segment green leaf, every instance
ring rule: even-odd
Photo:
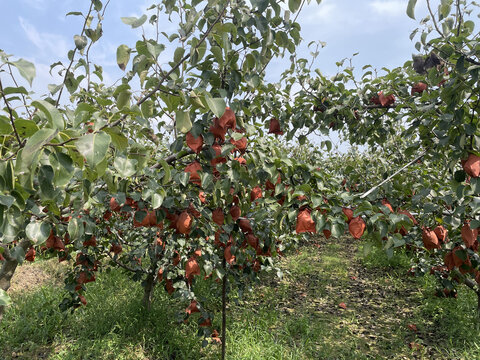
[[[9,119],[3,116],[0,116],[0,135],[11,135],[13,131],[13,129],[10,123]]]
[[[75,217],[74,217],[69,221],[67,229],[70,237],[70,239],[74,241],[80,238],[83,234],[83,224]]]
[[[118,156],[118,157],[115,158],[114,162],[114,166],[120,176],[124,178],[127,178],[134,175],[136,171],[137,160]]]
[[[87,37],[85,36],[75,35],[74,38],[75,45],[78,50],[82,50],[87,46],[88,42]]]
[[[0,289],[0,306],[7,306],[11,304],[11,300],[9,296],[7,294],[3,289]]]
[[[25,232],[28,239],[35,243],[35,245],[40,245],[44,243],[50,235],[51,229],[51,225],[47,223],[43,222],[36,222],[29,223],[26,227]]]
[[[160,189],[160,193],[154,193],[152,197],[152,205],[153,209],[157,209],[162,205],[166,195],[166,193],[164,189]]]
[[[69,12],[64,16],[70,16],[68,15],[77,16],[83,16],[83,13],[82,12],[74,11],[73,12]]]
[[[301,0],[289,0],[288,2],[289,10],[293,13],[297,12],[301,4]]]
[[[209,94],[205,97],[208,106],[213,113],[218,117],[220,117],[224,114],[226,107],[225,101],[221,98],[212,98]]]
[[[117,49],[116,58],[117,56],[117,63],[121,70],[125,71],[127,65],[130,57],[131,50],[127,45],[121,44]]]
[[[40,186],[42,197],[48,200],[53,200],[56,198],[57,194],[53,185],[54,173],[53,168],[49,165],[42,165],[39,170],[38,175],[38,182]]]
[[[163,50],[165,50],[165,46],[162,44],[155,43],[151,43],[149,40],[147,43],[146,41],[146,45],[149,53],[156,59]]]
[[[174,54],[174,61],[175,63],[179,63],[183,57],[185,52],[185,48],[179,47],[175,49]]]
[[[105,157],[109,147],[111,139],[109,135],[103,132],[98,133],[94,133],[85,135],[78,139],[75,143],[76,148],[83,156],[86,160],[89,166],[94,169]]]
[[[36,72],[34,64],[21,58],[20,59],[11,63],[13,65],[17,68],[21,76],[27,80],[29,82],[30,86],[32,86],[32,82],[36,75]]]
[[[345,225],[340,223],[334,223],[332,226],[331,232],[333,237],[338,238],[339,238],[344,235],[345,231]]]
[[[123,151],[127,148],[128,144],[128,140],[121,132],[118,128],[105,128],[104,131],[108,134],[110,135],[113,146],[122,152]]]
[[[130,103],[131,93],[129,90],[124,90],[126,91],[122,91],[117,97],[116,107],[120,110],[127,106],[128,107],[130,107]]]
[[[176,127],[179,132],[186,133],[192,128],[192,123],[190,119],[190,115],[188,111],[177,111],[176,114]]]
[[[409,0],[407,7],[407,8],[406,12],[409,17],[415,20],[414,10],[417,2],[417,0]]]
[[[136,28],[143,25],[147,19],[147,15],[143,15],[139,18],[133,17],[121,17],[122,22],[126,24],[131,26],[132,28]]]
[[[4,205],[8,208],[14,203],[15,199],[13,196],[7,195],[0,195],[0,204]]]
[[[48,128],[44,128],[39,130],[32,136],[28,139],[22,152],[21,159],[22,157],[22,165],[24,168],[30,166],[36,154],[42,147],[44,145],[54,138],[57,134],[58,130]]]
[[[164,171],[164,175],[162,180],[162,184],[165,185],[169,183],[171,179],[171,172],[170,165],[164,160],[160,160],[160,164],[161,164]]]
[[[62,115],[57,108],[50,103],[44,100],[40,100],[38,101],[32,101],[32,105],[44,113],[48,120],[51,124],[53,128],[57,129],[62,130],[64,129],[65,125]]]

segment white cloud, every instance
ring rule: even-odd
[[[306,8],[302,10],[302,14],[300,15],[302,19],[302,24],[317,24],[334,21],[339,18],[334,14],[338,13],[339,8],[337,4],[327,1],[323,1],[320,5],[314,2]]]
[[[405,1],[397,0],[389,0],[385,1],[379,0],[373,0],[369,5],[372,10],[376,13],[380,15],[387,16],[405,16],[406,8],[407,7]]]
[[[42,55],[53,58],[54,61],[65,58],[70,48],[67,41],[64,37],[60,35],[43,32],[39,32],[36,28],[22,17],[19,17],[19,22],[27,37],[41,52]]]

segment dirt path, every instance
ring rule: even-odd
[[[49,284],[53,282],[61,282],[57,275],[61,272],[65,265],[59,264],[57,259],[55,258],[49,260],[39,261],[32,263],[24,262],[22,265],[18,266],[12,279],[11,286],[7,293],[12,295],[25,293],[37,289],[43,285]]]
[[[322,237],[315,240],[315,244],[302,247],[297,254],[289,255],[282,260],[281,267],[288,273],[282,281],[273,278],[263,289],[268,292],[267,287],[272,288],[276,298],[282,296],[277,309],[287,317],[294,315],[307,318],[311,326],[323,326],[321,342],[316,345],[321,350],[327,342],[333,348],[329,350],[333,355],[345,343],[360,353],[369,354],[366,358],[419,359],[441,359],[428,344],[428,336],[417,329],[414,322],[416,308],[424,298],[418,283],[413,279],[405,276],[405,269],[383,269],[364,266],[358,256],[358,243],[346,237],[339,240],[327,240]]]

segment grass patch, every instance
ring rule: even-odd
[[[405,276],[409,267],[408,256],[401,251],[389,260],[383,251],[374,249],[365,256],[362,248],[349,238],[331,242],[321,239],[285,257],[280,265],[285,275],[280,281],[272,274],[265,274],[260,285],[253,286],[253,291],[241,297],[230,293],[227,339],[227,359],[253,359],[471,359],[480,358],[480,333],[476,328],[476,294],[460,286],[458,299],[441,299],[434,297],[435,282],[433,278],[414,278]],[[109,274],[99,273],[95,283],[89,284],[86,296],[89,303],[72,314],[63,314],[58,307],[64,291],[56,281],[44,284],[33,291],[12,294],[14,305],[8,308],[3,322],[0,326],[0,346],[4,359],[117,359],[121,360],[182,359],[218,359],[220,350],[218,344],[202,348],[195,323],[177,324],[177,315],[186,305],[169,296],[160,288],[156,289],[154,306],[149,313],[141,306],[142,288],[116,269]],[[221,309],[217,294],[210,294],[206,283],[198,282],[198,289],[214,309]],[[46,262],[39,265],[54,278],[59,275],[55,266]],[[220,320],[218,315],[213,324],[219,329]],[[419,344],[418,349],[410,349],[409,343]],[[414,323],[418,331],[407,328]],[[342,302],[346,308],[339,307]]]

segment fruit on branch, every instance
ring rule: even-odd
[[[439,226],[435,227],[434,231],[437,237],[440,242],[444,243],[448,242],[448,237],[447,239],[448,234],[448,230],[444,227],[441,225],[437,225]]]
[[[117,243],[113,244],[112,244],[110,248],[110,252],[112,252],[116,255],[120,254],[123,250],[121,245]]]
[[[235,147],[234,151],[235,150],[241,152],[239,153],[244,153],[246,150],[247,145],[247,141],[246,137],[242,137],[242,138],[238,140],[230,139],[230,143],[234,145]]]
[[[202,191],[200,191],[198,197],[199,195],[200,202],[203,204],[207,203],[206,202],[206,196],[204,192]]]
[[[242,165],[246,165],[246,161],[245,158],[241,157],[238,157],[234,158],[234,160],[239,162],[241,166]]]
[[[476,178],[480,176],[480,157],[474,154],[470,153],[466,161],[463,162],[463,168],[466,173],[470,176]]]
[[[157,221],[155,209],[151,211],[147,211],[146,215],[145,216],[141,222],[136,221],[136,216],[133,217],[133,225],[135,228],[140,227],[150,227],[157,226]]]
[[[187,261],[186,266],[185,264],[186,277],[189,281],[190,280],[196,275],[200,275],[201,273],[201,271],[197,261],[195,257],[191,256]]]
[[[232,254],[231,249],[232,245],[231,243],[227,245],[224,250],[224,256],[227,263],[231,264],[235,261],[236,257]]]
[[[386,206],[390,211],[391,212],[393,213],[394,211],[392,206],[389,201],[385,198],[384,199],[383,198],[381,202],[382,204],[382,205]]]
[[[215,156],[210,162],[212,166],[216,166],[215,165],[220,163],[224,163],[227,161],[225,157],[222,157],[220,156],[222,151],[221,147],[218,143],[214,143],[212,146],[212,148],[215,152]]]
[[[201,134],[197,137],[196,137],[190,132],[189,131],[186,135],[186,142],[188,147],[193,151],[198,154],[201,150],[203,146],[203,138]]]
[[[257,199],[262,198],[262,190],[260,186],[255,186],[251,191],[250,197],[250,201],[253,202]]]
[[[220,208],[218,208],[212,211],[212,221],[216,223],[217,225],[222,226],[224,223],[224,213],[222,209]]]
[[[410,218],[414,225],[418,225],[418,222],[411,213],[406,210],[400,209],[396,211],[398,212],[396,213],[400,214],[405,215]]]
[[[269,123],[269,133],[277,135],[283,135],[284,132],[281,129],[280,124],[278,119],[274,118],[272,118]]]
[[[204,320],[199,323],[200,328],[201,327],[210,327],[212,326],[211,319],[209,318],[206,319],[202,319]]]
[[[221,344],[222,342],[222,341],[217,330],[215,329],[214,329],[211,336],[213,342],[217,344]]]
[[[413,86],[411,90],[411,94],[412,96],[416,93],[423,93],[423,91],[427,90],[428,86],[427,84],[422,82],[418,82]]]
[[[252,248],[256,249],[259,245],[259,241],[258,237],[257,237],[252,233],[247,233],[246,238],[247,238],[247,242]]]
[[[200,176],[197,171],[202,171],[202,167],[200,163],[197,161],[195,161],[186,166],[186,167],[184,171],[190,174],[190,180],[188,180],[194,184],[201,186],[201,181]]]
[[[96,247],[97,245],[96,236],[94,235],[92,235],[89,239],[83,242],[83,246],[86,247],[93,246],[91,247]]]
[[[63,251],[65,250],[65,246],[63,242],[60,237],[54,235],[53,231],[52,229],[49,236],[47,239],[45,244],[48,249],[53,249],[59,251]]]
[[[82,295],[78,295],[80,301],[84,306],[87,305],[87,301],[85,297]]]
[[[220,141],[223,143],[225,140],[225,135],[227,131],[227,129],[222,128],[218,123],[218,119],[217,117],[215,121],[214,119],[214,123],[209,129],[209,131],[214,135],[215,139]]]
[[[353,219],[353,215],[354,213],[352,209],[343,207],[342,210],[342,211],[347,218],[347,223],[348,223]]]
[[[444,259],[445,265],[449,271],[456,267],[457,267],[462,274],[474,271],[471,267],[471,262],[468,254],[461,246],[457,246],[445,255]],[[463,253],[463,256],[460,256],[459,253]],[[464,257],[467,260],[463,260]]]
[[[110,200],[109,205],[111,210],[115,212],[117,212],[121,210],[121,206],[116,200],[113,196]]]
[[[395,102],[395,95],[391,94],[387,96],[384,95],[383,91],[379,91],[378,95],[373,96],[370,100],[370,102],[376,105],[380,105],[383,107],[387,107],[394,104]]]
[[[232,130],[236,128],[236,120],[234,112],[227,106],[224,113],[220,118],[214,118],[213,124],[209,130],[215,137],[215,139],[219,139],[223,143],[225,140],[225,135],[228,129],[232,129]]]
[[[183,234],[187,235],[190,234],[191,228],[191,227],[193,220],[191,216],[185,211],[183,211],[178,217],[176,222],[176,226],[177,232]]]
[[[359,216],[358,216],[354,218],[349,222],[349,231],[352,236],[356,239],[360,239],[364,233],[366,226],[365,221]]]
[[[163,280],[163,276],[164,270],[163,268],[159,268],[159,269],[157,273],[157,281],[160,282]]]
[[[185,312],[189,315],[191,315],[193,313],[198,313],[201,311],[198,308],[196,300],[192,300],[188,307],[186,308]]]
[[[464,243],[466,247],[474,250],[474,251],[478,250],[478,243],[477,239],[478,235],[478,229],[471,229],[469,220],[462,226],[461,232],[461,236]]]
[[[236,126],[236,119],[235,114],[231,108],[227,107],[226,106],[224,114],[222,115],[218,121],[218,123],[222,128],[235,130]]]
[[[168,294],[171,295],[175,290],[175,288],[173,286],[173,281],[169,279],[168,278],[165,282],[165,288]]]
[[[235,205],[233,205],[230,209],[230,215],[231,215],[233,220],[236,221],[241,215],[241,210],[239,206]]]
[[[242,232],[246,234],[252,233],[253,231],[249,220],[245,218],[240,218],[238,221],[238,225]]]
[[[30,248],[27,252],[25,256],[25,260],[30,261],[28,262],[33,262],[35,260],[36,250],[32,247],[30,247]]]
[[[306,232],[316,233],[316,226],[311,216],[311,211],[308,209],[304,209],[300,211],[299,212],[297,216],[296,231],[297,235],[298,234]]]
[[[422,237],[423,243],[426,249],[429,250],[435,249],[439,249],[441,246],[437,237],[437,236],[434,231],[429,228],[423,228],[422,233]]]
[[[280,184],[281,182],[281,176],[282,175],[278,174],[276,183],[274,184],[269,180],[266,181],[265,186],[266,190],[275,190],[275,185]]]
[[[96,279],[94,274],[86,271],[83,271],[79,272],[76,279],[76,283],[80,285],[92,282],[95,282]]]

